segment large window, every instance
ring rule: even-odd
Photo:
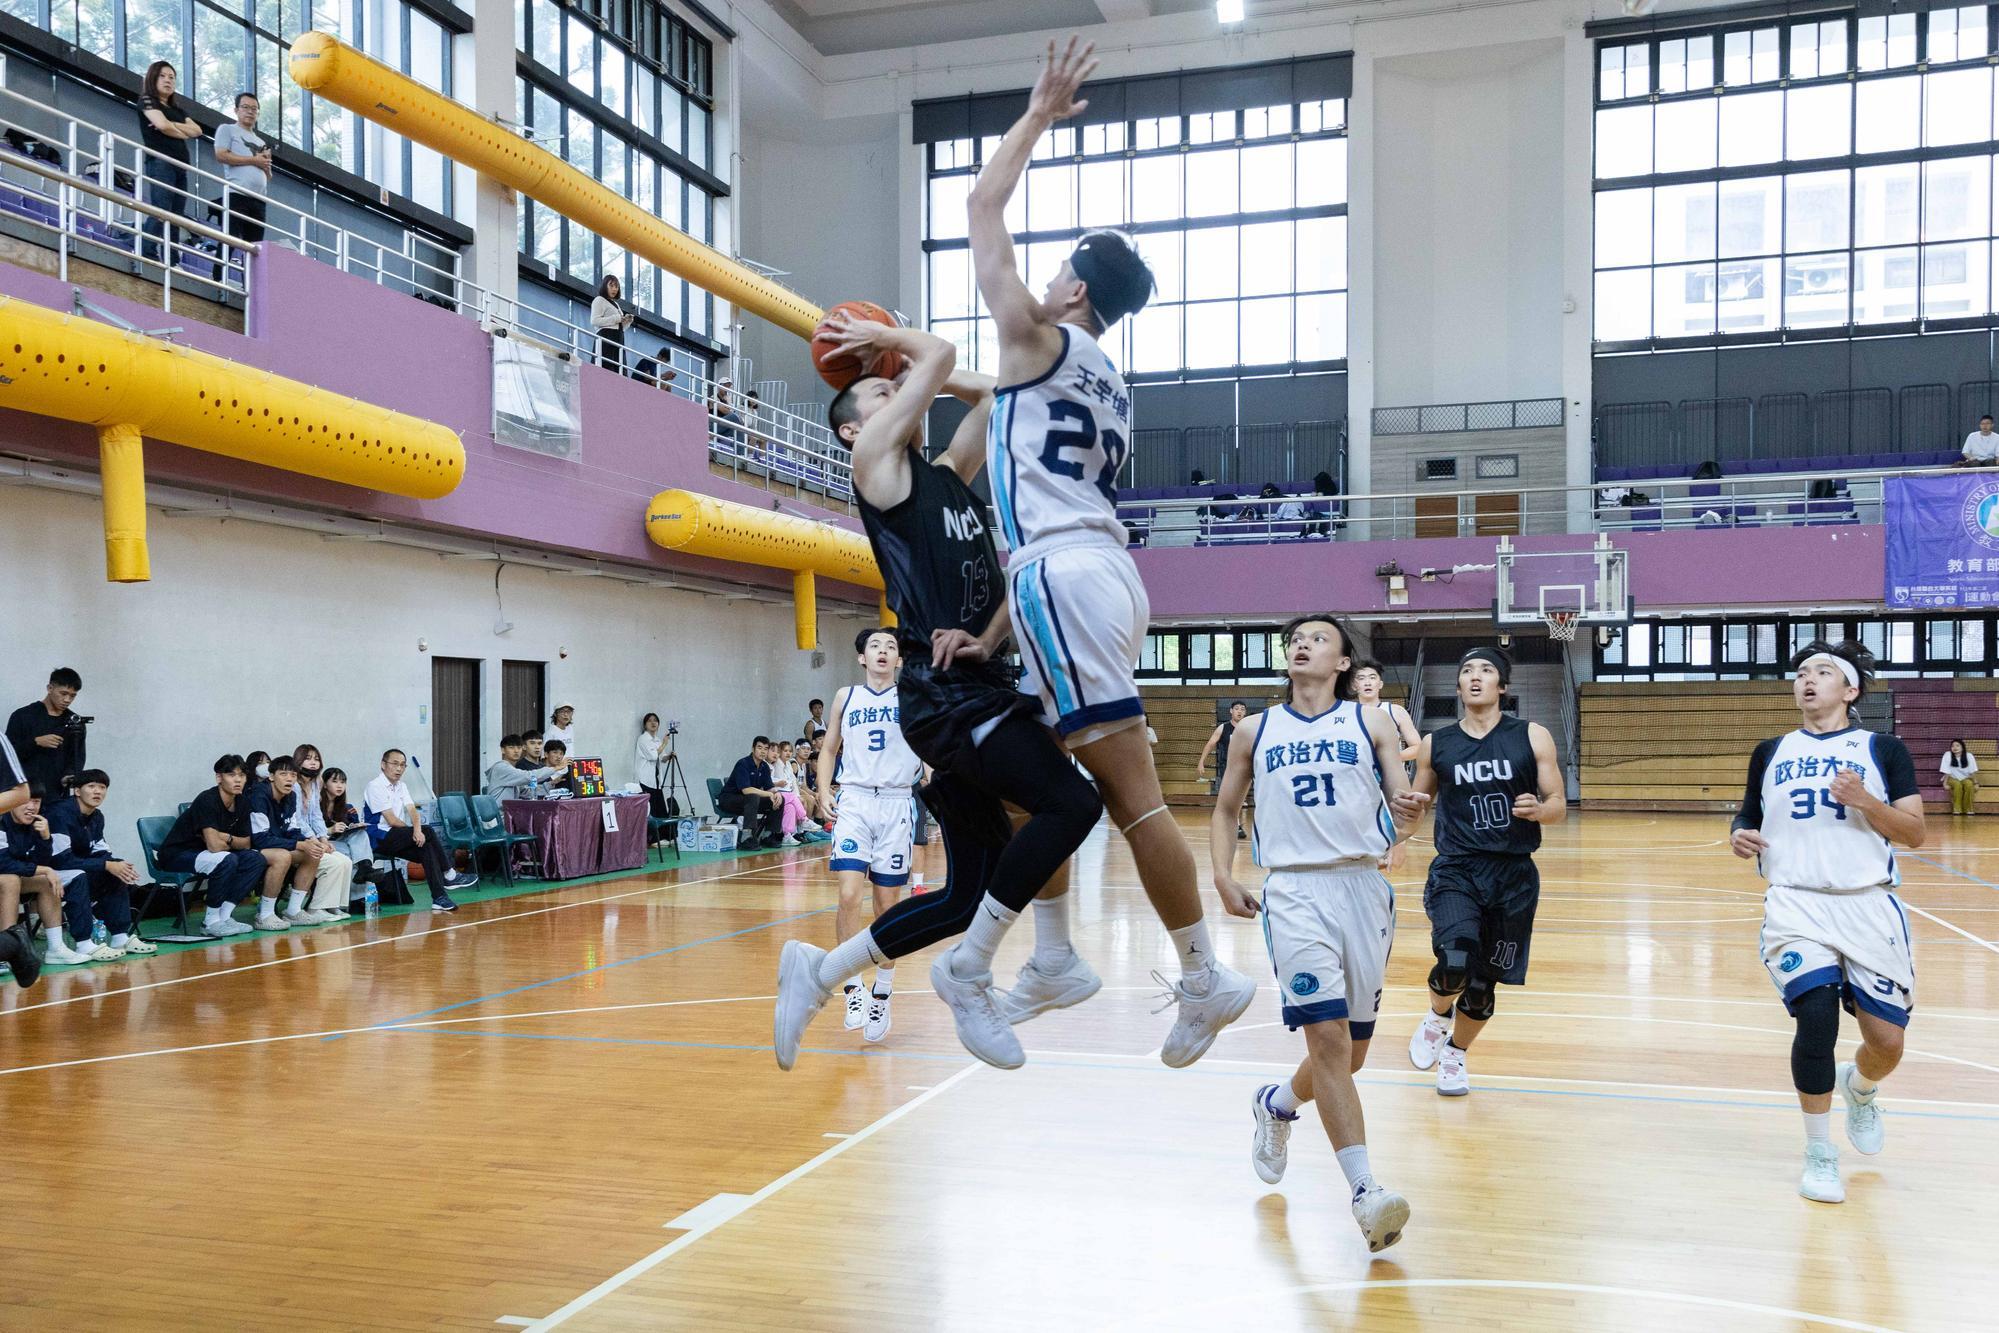
[[[1347,356],[1347,102],[1341,97],[1228,110],[1056,128],[1042,139],[1006,216],[1027,285],[1037,293],[1054,275],[1085,230],[1107,227],[1129,231],[1155,274],[1158,289],[1146,309],[1111,332],[1105,351],[1131,377],[1237,372],[1238,368],[1337,367]],[[958,344],[963,362],[990,373],[998,360],[995,330],[976,290],[967,235],[966,199],[980,166],[1000,140],[987,136],[929,143],[926,236],[929,327]]]
[[[1890,676],[1989,675],[1999,670],[1993,619],[1989,616],[1867,619],[1708,621],[1636,621],[1616,632],[1609,644],[1596,647],[1596,679],[1715,680],[1789,677],[1791,657],[1814,640],[1857,640],[1876,656],[1878,671]]]
[[[518,0],[516,38],[521,54],[515,114],[537,143],[697,240],[710,241],[715,203],[723,188],[711,170],[713,51],[708,41],[652,0]],[[596,286],[606,274],[618,275],[626,301],[697,335],[714,336],[714,298],[525,197],[520,208],[520,253],[551,273]]]
[[[1636,347],[1853,327],[1987,322],[1994,311],[1995,164],[1994,69],[1995,6],[1976,5],[1912,14],[1773,20],[1599,44],[1595,122],[1595,336],[1598,342]]]
[[[180,94],[228,117],[237,92],[253,91],[260,99],[263,129],[277,138],[441,213],[452,214],[451,180],[440,155],[363,123],[352,112],[302,91],[285,73],[291,40],[309,29],[328,31],[447,95],[452,95],[451,31],[408,0],[6,0],[0,9],[33,22],[92,55],[140,74],[155,59],[167,59],[178,68]]]

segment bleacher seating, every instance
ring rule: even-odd
[[[1207,807],[1213,802],[1209,782],[1196,778],[1194,769],[1209,735],[1217,723],[1216,703],[1241,699],[1249,704],[1252,713],[1275,705],[1282,700],[1282,685],[1249,685],[1206,684],[1174,686],[1142,686],[1147,721],[1159,738],[1154,750],[1154,762],[1169,804]],[[1384,692],[1384,697],[1406,705],[1407,690],[1391,685]],[[1217,771],[1211,759],[1209,772],[1213,776]]]
[[[1725,479],[1736,480],[1751,476],[1792,473],[1826,473],[1947,466],[1960,458],[1957,449],[1927,452],[1854,454],[1815,458],[1767,458],[1730,462],[1725,465]],[[1639,466],[1599,466],[1596,471],[1597,484],[1688,479],[1694,464],[1680,463]]]
[[[1749,757],[1757,743],[1797,728],[1798,715],[1789,680],[1764,681],[1584,684],[1581,689],[1580,795],[1591,808],[1714,811],[1735,809],[1741,800]],[[1861,722],[1871,729],[1890,729],[1894,703],[1885,689],[1876,689],[1862,703]]]
[[[1963,739],[1980,766],[1977,808],[1980,812],[1999,811],[1999,684],[1999,680],[1986,678],[1903,680],[1894,681],[1895,731],[1910,749],[1925,802],[1933,812],[1949,810],[1939,765],[1952,739]]]
[[[1118,496],[1118,517],[1127,524],[1146,524],[1150,530],[1147,544],[1157,546],[1209,545],[1328,538],[1343,520],[1342,498],[1318,496],[1311,481],[1277,482],[1282,499],[1260,498],[1261,482],[1254,486],[1204,485],[1122,489]],[[1266,516],[1254,518],[1235,517],[1250,506],[1270,510],[1290,499],[1302,499],[1309,519],[1283,521]],[[1154,509],[1156,502],[1174,500],[1214,500],[1224,495],[1242,501],[1247,505],[1222,504],[1203,514],[1184,508]]]

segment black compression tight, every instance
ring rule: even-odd
[[[1841,986],[1833,984],[1815,988],[1798,997],[1789,1007],[1796,1023],[1791,1059],[1795,1087],[1799,1092],[1811,1095],[1827,1094],[1834,1090],[1836,1071],[1835,1053],[1839,1029]]]
[[[907,898],[877,918],[870,931],[876,947],[891,960],[964,932],[988,892],[1008,910],[1022,911],[1083,841],[1103,810],[1096,789],[1078,771],[1044,728],[1017,712],[1001,723],[976,750],[969,772],[939,772],[924,792],[924,800],[938,820],[946,853],[947,875],[944,891]],[[1012,802],[1031,817],[1015,832],[1002,802]]]

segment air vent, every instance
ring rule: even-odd
[[[1503,455],[1482,455],[1475,458],[1475,477],[1479,480],[1516,479],[1520,474],[1519,456],[1515,454]]]
[[[1421,466],[1421,478],[1426,481],[1456,480],[1458,475],[1458,459],[1454,458],[1436,458],[1423,460]]]

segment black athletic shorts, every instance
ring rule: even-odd
[[[1039,700],[1015,690],[1009,671],[989,663],[974,663],[939,671],[931,668],[927,644],[916,658],[916,644],[903,645],[904,661],[897,683],[901,733],[913,752],[936,771],[966,771],[973,751],[972,733],[981,725],[1016,711],[1039,709]]]
[[[1424,892],[1424,908],[1430,920],[1433,949],[1439,952],[1475,941],[1474,957],[1480,973],[1490,982],[1519,985],[1526,979],[1533,922],[1539,896],[1539,873],[1530,855],[1469,854],[1439,857],[1431,864]]]

